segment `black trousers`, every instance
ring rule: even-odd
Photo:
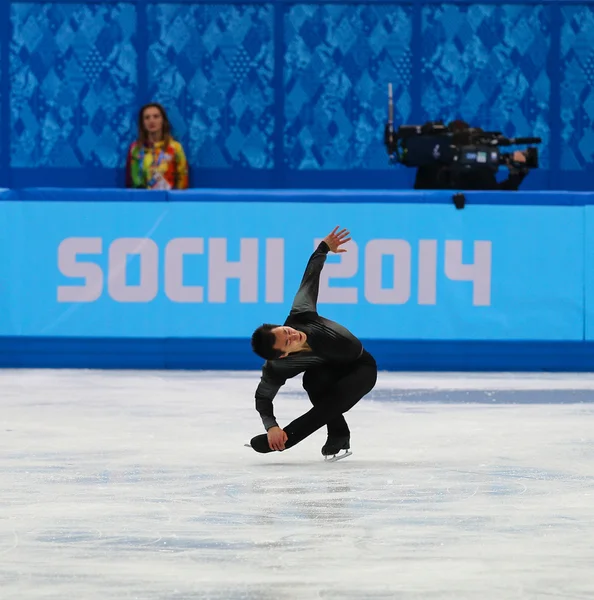
[[[310,410],[287,425],[284,430],[288,437],[285,448],[291,448],[326,424],[329,437],[349,436],[349,428],[343,415],[368,393],[373,389],[377,380],[377,366],[373,357],[364,350],[362,356],[356,361],[347,365],[327,365],[306,371],[303,377],[303,386],[307,393],[313,406]],[[253,438],[250,443],[257,452],[270,452],[266,433]]]

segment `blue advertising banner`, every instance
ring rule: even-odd
[[[315,204],[306,203],[242,202],[163,203],[159,202],[81,203],[5,202],[2,207],[3,259],[0,269],[0,336],[14,336],[246,338],[259,323],[284,321],[314,245],[338,224],[352,230],[353,240],[345,254],[329,256],[320,281],[319,312],[346,325],[361,339],[471,340],[583,340],[584,323],[583,276],[584,268],[583,207],[469,206],[458,212],[453,206],[425,204]]]
[[[584,251],[585,255],[584,259],[585,263],[584,275],[585,281],[585,340],[594,340],[594,206],[585,206],[585,247]]]

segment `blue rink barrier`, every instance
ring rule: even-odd
[[[0,200],[48,202],[240,202],[325,203],[385,203],[389,204],[408,203],[446,204],[452,207],[452,193],[435,190],[413,191],[409,190],[341,189],[224,189],[191,189],[180,191],[159,191],[130,189],[74,188],[28,188],[0,190]],[[524,192],[487,191],[483,192],[465,192],[469,205],[581,206],[594,204],[594,191],[575,192],[553,191]]]
[[[351,228],[354,240],[346,254],[329,256],[320,284],[318,312],[343,324],[360,337],[384,369],[501,370],[592,370],[593,362],[590,251],[593,229],[590,203],[594,194],[540,193],[541,206],[525,194],[469,193],[466,209],[456,211],[447,192],[234,191],[150,192],[51,189],[0,191],[3,262],[0,267],[0,366],[251,369],[262,365],[251,352],[249,338],[253,329],[262,322],[282,322],[286,317],[309,255],[322,237],[337,224]]]

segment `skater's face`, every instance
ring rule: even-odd
[[[279,350],[285,355],[302,350],[307,338],[306,334],[290,327],[286,326],[273,328],[271,331],[275,336],[275,343],[273,347],[274,349]]]

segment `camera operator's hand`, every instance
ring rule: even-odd
[[[527,167],[524,166],[526,162],[526,158],[525,154],[521,151],[514,151],[514,152],[510,160],[509,159],[507,165],[511,175],[517,175],[521,174],[526,175],[528,171]]]

